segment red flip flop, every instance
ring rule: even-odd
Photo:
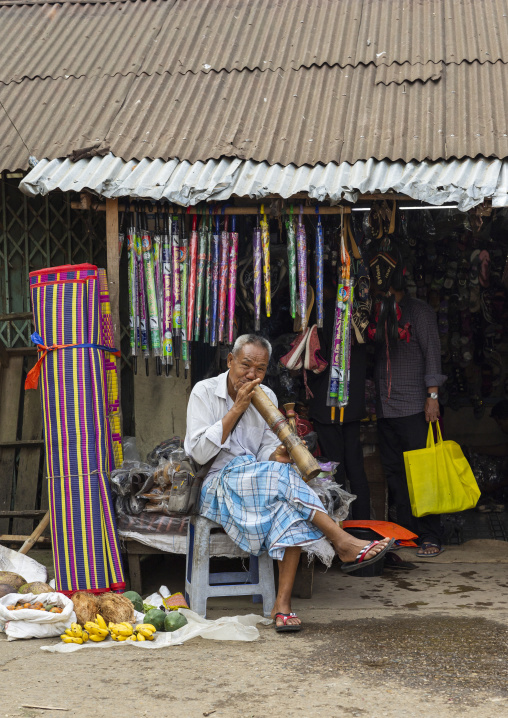
[[[368,565],[370,565],[382,559],[395,543],[395,539],[391,538],[386,547],[373,557],[368,559],[365,558],[369,551],[375,546],[382,542],[379,540],[373,541],[361,549],[354,561],[352,562],[343,563],[341,567],[341,571],[348,573],[353,572]]]
[[[285,614],[280,612],[275,614],[274,621],[275,619],[275,628],[276,632],[297,632],[302,630],[302,624],[287,624],[288,619],[293,618],[298,618],[296,613]],[[281,618],[284,624],[277,626],[276,622],[277,618]]]

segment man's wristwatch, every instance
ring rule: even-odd
[[[434,399],[432,400],[437,400],[438,398],[438,393],[436,392],[428,392],[427,394],[427,398]]]

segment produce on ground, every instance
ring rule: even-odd
[[[0,598],[4,597],[6,595],[14,592],[12,586],[9,584],[4,583],[0,583]]]
[[[157,631],[164,631],[164,622],[166,617],[166,613],[159,609],[155,608],[147,612],[144,617],[144,623],[146,623],[154,625]]]
[[[26,579],[19,575],[13,572],[7,571],[0,571],[0,584],[9,584],[12,588],[12,592],[17,592],[21,587],[27,583]]]
[[[134,608],[132,602],[127,598],[121,595],[108,592],[108,593],[101,594],[97,597],[99,605],[99,614],[104,617],[106,623],[121,623],[125,621],[132,622],[134,619]]]
[[[143,602],[141,596],[137,592],[133,591],[127,591],[122,594],[123,596],[131,601],[133,605],[135,610],[139,612],[143,612]]]
[[[37,601],[33,602],[25,602],[23,599],[14,604],[6,606],[6,609],[10,611],[21,610],[26,609],[37,610],[55,613],[62,613],[63,609],[53,603],[45,603]]]
[[[187,618],[181,614],[177,611],[172,611],[165,617],[164,624],[164,630],[167,632],[172,632],[177,630],[188,624]]]
[[[45,582],[36,581],[36,582],[27,583],[23,585],[19,588],[18,593],[22,594],[26,594],[31,593],[35,595],[46,593],[51,593],[55,590]]]
[[[74,606],[74,610],[76,614],[77,622],[81,625],[85,625],[86,622],[91,621],[95,621],[96,615],[100,612],[98,598],[92,593],[85,591],[80,591],[72,594],[72,599]]]
[[[82,626],[77,623],[72,623],[70,628],[66,629],[65,633],[60,636],[62,641],[66,643],[74,643],[80,645],[87,642],[89,640],[93,642],[101,642],[105,640],[109,637],[113,640],[118,642],[131,641],[139,641],[154,640],[154,635],[156,631],[155,626],[145,623],[134,626],[128,622],[114,623],[110,622],[107,626],[103,615],[97,614],[94,621],[88,621]]]

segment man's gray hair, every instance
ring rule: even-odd
[[[247,345],[253,344],[261,347],[267,351],[270,360],[272,349],[271,344],[264,338],[255,334],[243,334],[238,337],[235,342],[232,350],[232,354],[236,357],[241,350]]]

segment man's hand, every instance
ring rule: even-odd
[[[432,422],[437,421],[440,415],[439,408],[439,401],[436,399],[427,398],[425,405],[425,418],[427,422]]]
[[[244,383],[238,390],[234,403],[235,410],[240,414],[242,414],[246,411],[250,404],[252,399],[255,387],[261,383],[261,379],[253,379],[255,380]]]
[[[277,447],[275,451],[270,455],[269,460],[272,461],[276,461],[282,463],[292,463],[292,459],[287,450],[285,446],[282,444]]]

